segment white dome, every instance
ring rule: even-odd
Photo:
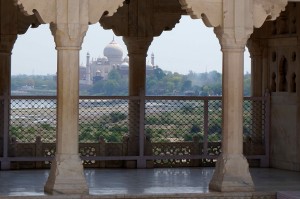
[[[101,57],[102,61],[108,61],[108,59],[105,55],[102,59]]]
[[[123,61],[129,63],[129,58],[130,57],[126,56]]]
[[[122,59],[123,55],[123,51],[120,45],[116,42],[114,41],[116,40],[112,40],[112,42],[110,42],[104,49],[104,53],[103,51],[104,57],[105,55],[108,59],[113,58],[118,58]]]
[[[127,62],[123,62],[120,66],[119,68],[122,70],[126,69],[127,71],[129,67],[129,65]]]

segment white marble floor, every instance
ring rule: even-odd
[[[214,170],[213,168],[173,168],[171,169],[85,169],[85,174],[89,187],[90,195],[136,195],[159,194],[190,194],[209,193],[208,185]],[[0,171],[0,196],[40,196],[45,195],[43,191],[43,187],[48,176],[49,170],[18,170],[16,171]],[[255,168],[250,170],[256,187],[256,192],[268,192],[291,191],[300,191],[300,172],[296,172],[273,169],[259,169]]]

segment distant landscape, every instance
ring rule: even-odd
[[[148,100],[146,104],[145,121],[145,132],[152,142],[173,142],[192,141],[196,135],[203,142],[204,130],[204,101],[191,99],[174,101],[162,100]],[[130,124],[128,116],[128,110],[129,104],[127,100],[115,99],[91,99],[87,98],[80,101],[79,110],[79,138],[80,142],[97,142],[99,137],[103,137],[106,142],[122,142],[123,137],[129,133]],[[18,142],[35,142],[36,136],[41,136],[43,142],[55,142],[56,124],[56,103],[55,98],[32,98],[28,98],[12,100],[11,109],[10,136],[15,137]],[[151,74],[147,74],[146,81],[146,95],[151,96],[222,96],[222,75],[216,71],[204,73],[197,73],[191,72],[186,75],[164,71],[159,68],[155,68]],[[56,75],[17,75],[12,77],[11,82],[12,95],[27,96],[56,96]],[[80,96],[124,96],[128,95],[128,77],[121,74],[116,70],[112,70],[109,74],[107,79],[95,81],[92,85],[80,85]],[[221,98],[208,101],[208,116],[209,122],[208,129],[208,140],[218,142],[221,138],[221,127],[222,121]],[[252,122],[251,112],[246,109],[252,106],[250,101],[244,103],[245,112],[244,113],[244,130],[245,136],[250,135],[251,129],[248,125]],[[245,97],[250,95],[250,74],[246,74],[244,78],[245,85],[244,90]]]
[[[186,75],[165,71],[160,68],[155,68],[152,74],[147,74],[146,79],[146,95],[175,96],[222,96],[222,77],[221,73],[214,71],[203,73],[195,73],[191,71]],[[51,96],[56,95],[56,75],[13,75],[11,79],[11,85],[12,95],[49,95]],[[106,80],[100,80],[91,85],[80,85],[80,95],[85,96],[124,96],[128,95],[128,76],[121,75],[118,70],[111,70]],[[244,79],[244,96],[250,96],[251,74],[245,74]]]

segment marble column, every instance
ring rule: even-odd
[[[248,42],[247,47],[248,47],[251,59],[251,96],[255,97],[259,97],[263,96],[262,79],[263,75],[262,70],[263,72],[263,68],[262,61],[263,61],[262,56],[263,51],[259,43],[260,42],[253,39],[250,39]]]
[[[17,38],[17,35],[0,35],[0,42],[1,40],[0,47],[0,142],[1,150],[0,148],[1,156],[5,158],[8,157],[9,130],[10,105],[11,87],[11,53],[15,42]],[[1,170],[6,169],[10,169],[10,163],[5,161],[1,161]]]
[[[259,41],[252,38],[248,41],[247,45],[250,53],[251,61],[251,96],[254,97],[262,97],[264,96],[263,81],[263,49],[260,45]],[[252,101],[252,110],[251,114],[252,118],[252,130],[250,140],[251,144],[254,143],[257,145],[263,145],[263,130],[262,125],[263,117],[262,113],[263,109],[263,105],[262,101],[256,100],[258,101]],[[252,155],[256,155],[254,154],[249,154]]]
[[[150,45],[154,37],[128,37],[124,36],[123,39],[126,45],[128,50],[129,62],[129,96],[141,96],[141,100],[145,94],[146,74],[146,62],[147,52]],[[140,121],[141,116],[140,109],[140,104],[145,103],[145,101],[129,100],[129,138],[128,155],[134,156],[135,155],[142,155],[140,154],[144,149],[140,146],[145,146],[141,142],[143,138],[140,137],[140,125],[144,127],[143,122],[145,121]],[[140,167],[144,167],[146,166],[145,162],[143,165],[135,165],[135,161],[127,161],[126,166],[129,168],[133,168],[137,166]]]
[[[62,193],[65,194],[88,194],[88,189],[83,170],[83,166],[79,156],[78,147],[79,100],[79,51],[88,26],[81,27],[78,24],[73,31],[77,30],[75,35],[69,35],[69,27],[63,24],[51,24],[51,30],[55,40],[57,52],[57,124],[56,147],[56,152],[54,161],[52,161],[51,170],[46,184],[44,188],[46,192],[54,194]]]
[[[222,152],[218,158],[215,171],[212,179],[209,185],[210,189],[224,192],[231,191],[254,191],[254,185],[249,170],[248,162],[243,155],[243,97],[244,53],[247,38],[245,38],[241,41],[237,42],[232,32],[228,32],[224,33],[221,29],[215,27],[215,31],[220,41],[223,55],[222,84],[223,93],[222,100],[223,120],[222,127]]]

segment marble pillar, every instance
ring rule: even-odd
[[[263,51],[259,43],[260,42],[253,39],[250,39],[248,42],[247,47],[248,47],[251,59],[251,96],[255,97],[259,97],[263,96],[262,81],[263,81],[262,77],[263,73],[263,67],[262,63],[263,59],[262,60]]]
[[[88,189],[87,184],[83,172],[83,166],[79,156],[78,145],[79,100],[79,51],[88,28],[88,25],[98,22],[102,15],[109,16],[116,12],[117,8],[123,5],[123,0],[106,1],[84,0],[39,0],[38,3],[34,0],[15,0],[15,3],[21,7],[21,11],[26,15],[36,15],[40,22],[50,24],[50,28],[54,38],[56,46],[58,59],[57,66],[57,117],[56,156],[51,166],[51,170],[48,179],[44,188],[45,192],[56,194],[88,194]]]
[[[243,68],[244,60],[244,52],[247,39],[246,37],[243,42],[236,43],[233,34],[228,33],[224,34],[222,30],[219,32],[218,28],[214,28],[218,37],[222,48],[223,57],[222,80],[222,87],[223,91],[222,102],[222,116],[223,120],[222,125],[222,154],[218,157],[215,171],[212,179],[209,185],[210,189],[224,192],[237,191],[254,191],[254,185],[249,170],[248,162],[247,161],[243,154],[243,88],[244,66]]]
[[[146,62],[147,52],[150,45],[154,37],[125,37],[124,35],[123,39],[126,45],[128,50],[129,62],[129,96],[144,96],[145,95],[146,73]],[[143,153],[144,147],[141,147],[141,141],[143,142],[144,137],[140,139],[140,127],[141,123],[140,119],[141,115],[140,110],[140,104],[145,103],[145,101],[129,100],[129,136],[128,155],[134,156],[137,155],[142,155],[139,153]],[[142,165],[135,165],[135,161],[127,161],[126,167],[130,168],[141,167],[146,167],[146,162]],[[143,97],[139,99],[144,99]]]
[[[17,38],[17,35],[0,35],[0,42],[1,40],[0,47],[0,144],[1,148],[0,150],[2,158],[8,157],[9,130],[10,107],[11,85],[11,53],[15,42]],[[1,161],[1,170],[6,169],[10,169],[10,163],[5,161]]]
[[[54,161],[52,161],[51,170],[46,184],[44,188],[45,192],[55,194],[59,193],[68,194],[88,194],[88,188],[83,171],[83,167],[82,162],[79,156],[78,143],[79,106],[79,51],[81,48],[81,44],[87,28],[78,27],[76,28],[83,30],[72,38],[69,37],[68,30],[65,26],[51,24],[51,30],[55,40],[57,52],[57,106],[57,119],[56,152]]]
[[[263,79],[263,49],[260,45],[259,41],[252,39],[250,39],[247,44],[250,53],[251,61],[251,97],[262,97],[264,96]],[[252,105],[252,110],[251,114],[252,118],[252,129],[251,134],[247,140],[250,144],[254,143],[257,145],[263,145],[263,138],[264,134],[263,129],[263,119],[264,119],[262,114],[264,109],[263,108],[263,101],[257,100],[253,100],[255,101],[251,101]],[[254,154],[249,154],[252,155],[256,155]]]

